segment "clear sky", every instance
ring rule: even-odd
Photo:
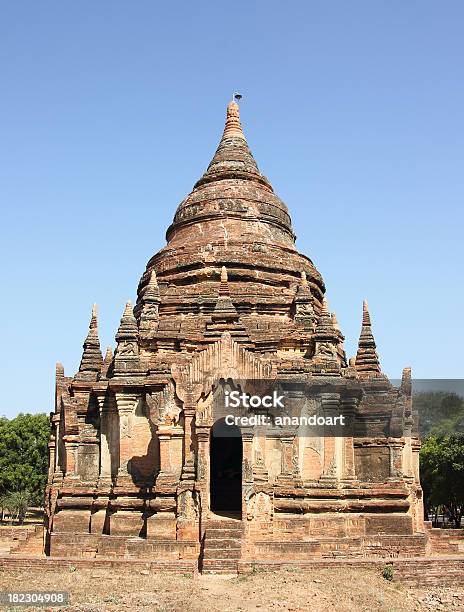
[[[53,410],[55,361],[62,361],[69,376],[77,370],[93,302],[98,302],[101,346],[111,345],[127,298],[135,299],[137,284],[149,258],[166,243],[164,235],[177,206],[208,165],[222,132],[226,105],[235,89],[242,93],[241,116],[248,141],[260,168],[290,208],[299,249],[311,257],[325,279],[330,307],[335,310],[346,337],[347,353],[353,355],[360,330],[362,298],[368,299],[382,365],[387,374],[396,378],[408,364],[416,377],[463,378],[464,314],[463,263],[464,146],[463,3],[459,1],[398,0],[178,2],[86,0],[76,2],[20,0],[1,3],[0,36],[0,108],[1,288],[0,415]]]

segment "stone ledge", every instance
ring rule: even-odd
[[[196,575],[198,571],[198,564],[196,559],[180,560],[123,559],[105,558],[88,558],[56,557],[48,557],[36,558],[24,555],[23,556],[17,555],[13,556],[5,555],[0,555],[0,567],[6,567],[13,568],[26,567],[32,569],[36,568],[46,570],[63,569],[74,567],[77,569],[96,568],[114,568],[131,571],[149,570],[154,571],[163,571],[176,573],[180,571],[186,571],[191,572]]]

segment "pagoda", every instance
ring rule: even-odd
[[[49,471],[45,506],[46,554],[53,556],[113,557],[151,559],[198,559],[203,571],[235,571],[246,560],[273,558],[296,560],[336,556],[367,556],[424,555],[427,547],[419,475],[417,417],[412,408],[410,368],[404,368],[401,385],[395,388],[381,370],[367,304],[363,304],[362,327],[356,356],[347,360],[342,332],[328,304],[324,282],[310,258],[298,252],[288,210],[256,163],[243,133],[237,101],[228,104],[224,132],[209,167],[177,209],[166,234],[167,244],[150,259],[138,286],[136,304],[126,303],[117,332],[115,350],[102,355],[94,306],[78,372],[69,378],[59,363],[56,369],[56,400],[49,446]],[[247,426],[228,438],[219,434],[223,417],[214,401],[219,388],[234,388],[243,380],[280,381],[290,389],[311,389],[311,406],[322,415],[343,412],[350,423],[345,436],[308,435],[296,426],[279,435]]]

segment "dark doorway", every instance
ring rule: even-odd
[[[211,432],[210,449],[210,502],[211,510],[216,511],[237,512],[242,510],[242,441],[239,427],[226,425],[224,419],[220,419],[214,425]]]

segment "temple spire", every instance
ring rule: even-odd
[[[95,378],[101,369],[103,361],[100,345],[98,333],[97,308],[96,304],[93,304],[88,333],[83,345],[83,352],[78,372],[75,377],[81,379]]]
[[[226,121],[222,137],[214,156],[205,173],[195,185],[194,189],[204,184],[221,180],[238,179],[257,182],[272,192],[271,184],[260,172],[247,143],[241,124],[239,106],[234,99],[227,105]]]
[[[363,300],[363,306],[362,327],[355,362],[355,368],[360,376],[365,377],[374,376],[381,373],[380,363],[376,349],[376,345],[372,330],[370,315],[367,301]]]

